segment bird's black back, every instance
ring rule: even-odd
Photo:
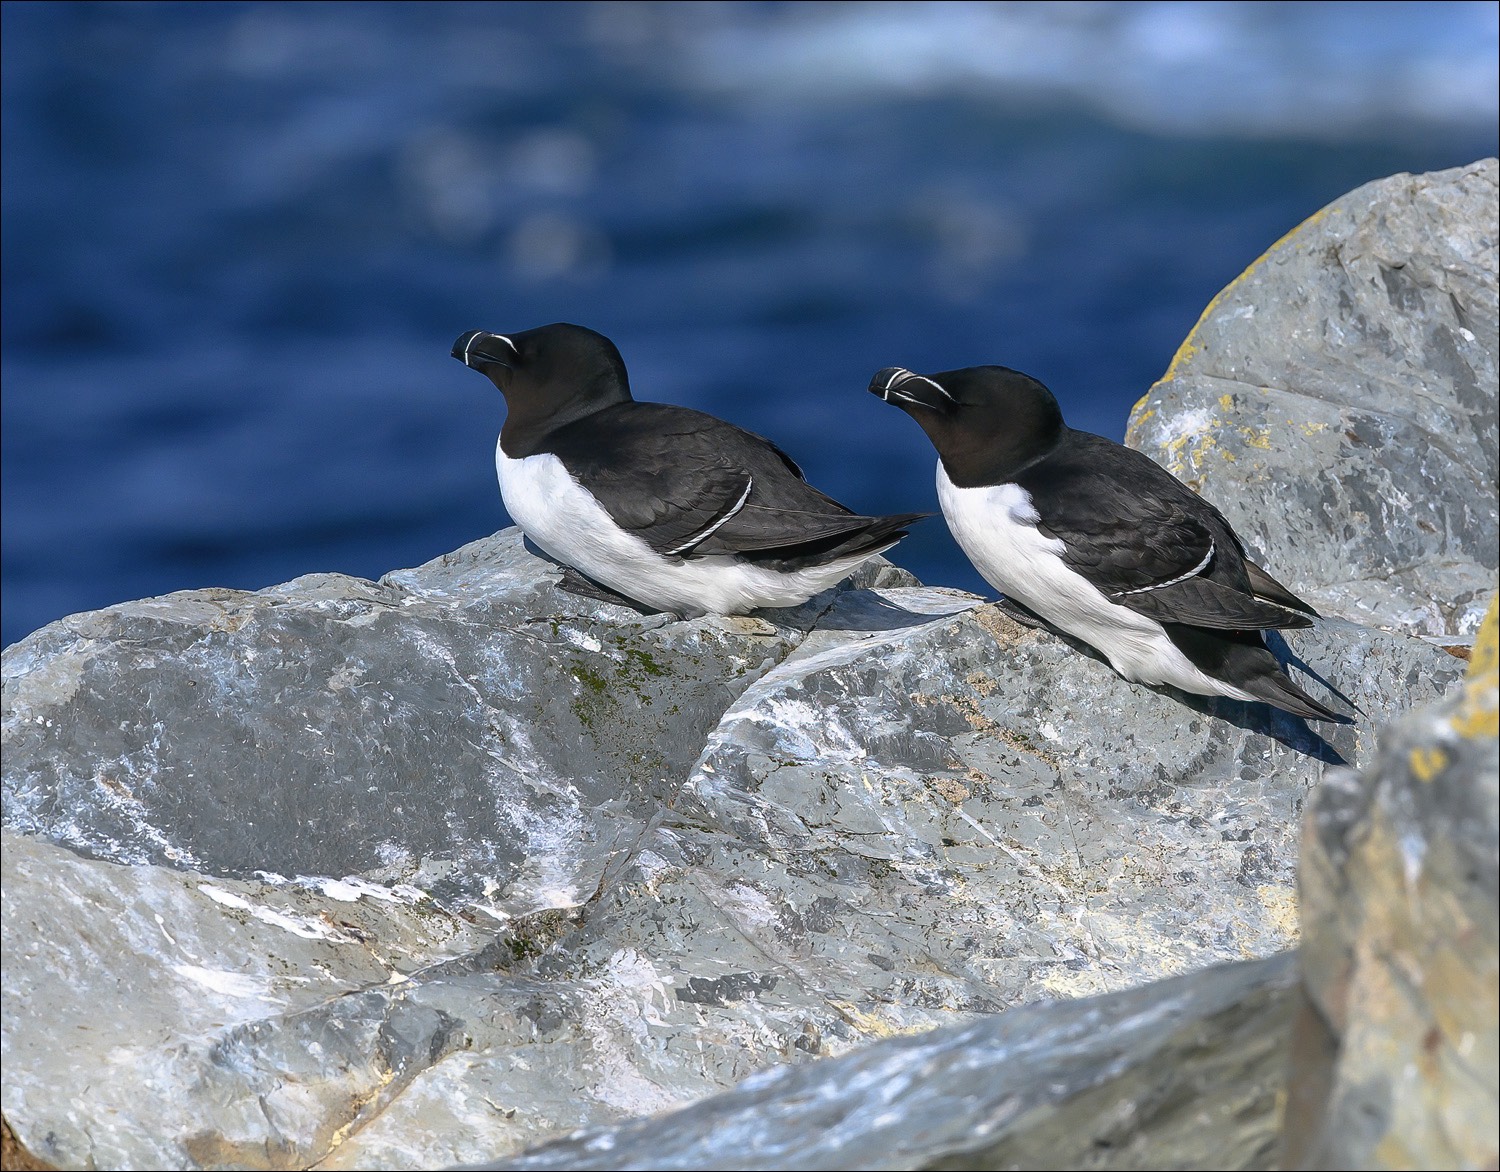
[[[857,550],[862,536],[874,544],[894,539],[899,529],[924,514],[862,517],[808,484],[797,464],[772,442],[706,413],[674,405],[632,401],[618,403],[552,431],[535,448],[555,455],[622,528],[635,532],[661,553],[722,521],[691,553],[737,553],[757,560],[794,559],[822,560]]]

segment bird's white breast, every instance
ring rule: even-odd
[[[1063,561],[1064,543],[1038,530],[1039,517],[1028,491],[1014,483],[968,488],[955,487],[939,460],[937,471],[937,486],[940,505],[953,536],[982,576],[995,588],[1101,652],[1121,675],[1136,682],[1173,685],[1188,691],[1253,699],[1241,690],[1204,674],[1171,642],[1160,623],[1116,603]]]
[[[571,476],[555,454],[539,454],[516,459],[508,458],[497,444],[496,467],[503,502],[512,519],[532,541],[560,562],[581,568],[595,577],[587,566],[596,562],[620,561],[627,564],[650,551],[641,540],[621,530],[595,499]]]
[[[513,521],[544,551],[603,585],[650,606],[687,615],[707,613],[735,614],[762,607],[794,606],[835,584],[878,550],[787,573],[745,562],[730,555],[672,558],[656,553],[642,538],[621,528],[553,453],[543,453],[512,460],[496,445],[496,464],[502,499]]]

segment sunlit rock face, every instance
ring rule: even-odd
[[[1424,175],[1399,175],[1367,184],[1327,206],[1274,246],[1212,302],[1163,377],[1136,406],[1126,441],[1153,457],[1216,504],[1276,576],[1328,614],[1459,643],[1471,643],[1496,579],[1497,553],[1497,162],[1490,160]]]
[[[1305,797],[1333,762],[1368,758],[1376,726],[1414,698],[1433,698],[1463,665],[1428,644],[1333,620],[1294,635],[1296,654],[1364,711],[1360,722],[1325,734],[1270,708],[1165,694],[1125,682],[1095,658],[962,592],[922,587],[888,565],[795,610],[683,622],[582,599],[554,588],[559,571],[509,531],[378,583],[321,574],[254,594],[207,590],[128,604],[53,624],[5,652],[6,1117],[31,1150],[57,1163],[419,1165],[490,1159],[561,1130],[662,1110],[728,1087],[755,1070],[1030,1002],[1117,990],[1223,961],[1275,954],[1293,943],[1296,822]]]
[[[1299,1066],[1297,1088],[1304,1107],[1289,1128],[1289,1166],[1367,1168],[1422,1167],[1487,1168],[1496,1165],[1500,1059],[1497,1055],[1497,948],[1500,818],[1500,741],[1497,736],[1500,684],[1496,606],[1492,601],[1469,676],[1448,698],[1410,714],[1384,733],[1379,759],[1364,773],[1338,772],[1315,793],[1302,829],[1301,892],[1305,985],[1318,1024],[1327,1032],[1325,1055]]]
[[[1277,1100],[1286,1080],[1285,1046],[1296,1004],[1297,964],[1292,954],[1219,966],[1117,993],[1025,1006],[975,1022],[882,1041],[826,1063],[777,1068],[680,1112],[563,1139],[489,1169],[821,1169],[1170,1168],[1261,1169],[1274,1167],[1279,1147]]]
[[[1313,794],[1302,819],[1301,897],[1304,939],[1299,953],[1215,966],[1122,992],[1032,1004],[961,1025],[880,1041],[822,1064],[777,1068],[681,1111],[581,1133],[484,1167],[494,1169],[812,1169],[1163,1168],[1286,1169],[1491,1168],[1496,1158],[1497,709],[1500,705],[1500,629],[1493,601],[1467,679],[1444,698],[1408,714],[1386,729],[1379,754],[1366,770],[1333,772]]]
[[[377,582],[318,574],[255,593],[200,590],[73,615],[4,651],[4,1120],[24,1148],[57,1167],[440,1167],[513,1161],[536,1167],[1266,1167],[1281,1158],[1369,1168],[1425,1161],[1421,1129],[1455,1109],[1494,1136],[1494,706],[1435,641],[1472,642],[1475,575],[1456,551],[1487,523],[1362,455],[1329,474],[1321,409],[1354,434],[1381,410],[1403,427],[1459,420],[1438,379],[1362,357],[1364,375],[1328,375],[1314,354],[1278,381],[1295,350],[1282,330],[1203,378],[1202,434],[1178,426],[1169,452],[1288,582],[1337,615],[1271,642],[1302,686],[1356,721],[1319,728],[1267,708],[1126,683],[1085,648],[1012,621],[996,606],[879,563],[797,609],[685,621],[576,597],[512,529]],[[1385,265],[1417,282],[1348,277],[1352,310],[1403,354],[1486,280],[1459,260]],[[1137,436],[1162,423],[1213,345],[1215,314],[1278,265],[1275,251],[1222,297],[1137,418]],[[1493,164],[1354,192],[1390,232],[1429,192],[1495,184]],[[1468,237],[1429,216],[1404,255],[1428,256]],[[1450,545],[1408,547],[1398,521],[1441,517]],[[1358,498],[1380,501],[1388,526],[1361,512],[1347,540],[1326,527]],[[1432,439],[1430,451],[1491,486],[1494,468]],[[1488,360],[1459,352],[1494,411],[1493,312]],[[1306,973],[1296,967],[1298,831],[1302,832]],[[1329,282],[1367,263],[1352,245],[1321,254]],[[1240,324],[1280,313],[1293,292],[1268,288]],[[1215,492],[1212,478],[1275,457],[1245,487]],[[1405,431],[1374,451],[1392,460],[1422,450]],[[1310,406],[1267,414],[1285,384]],[[583,1126],[586,1138],[523,1154]]]

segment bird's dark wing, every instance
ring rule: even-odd
[[[822,544],[871,527],[872,518],[858,516],[807,484],[796,464],[772,443],[707,414],[669,405],[633,402],[614,406],[555,430],[543,449],[553,452],[621,527],[643,539],[655,552],[677,556],[728,552],[769,553]]]
[[[1292,682],[1258,631],[1223,632],[1170,624],[1165,627],[1166,634],[1193,664],[1206,674],[1228,682],[1264,702],[1304,718],[1343,724],[1352,723],[1352,718],[1328,708]]]
[[[1309,619],[1278,602],[1257,598],[1240,542],[1220,513],[1144,455],[1089,433],[1070,432],[1058,449],[1017,478],[1039,512],[1038,530],[1063,542],[1063,561],[1116,603],[1158,621],[1225,630],[1297,627],[1309,625]]]
[[[1110,595],[1112,601],[1163,623],[1175,623],[1219,630],[1251,630],[1271,628],[1285,629],[1311,626],[1311,620],[1307,615],[1232,589],[1201,575],[1195,575],[1181,581],[1143,589],[1137,592]]]
[[[1318,617],[1317,610],[1294,594],[1256,563],[1246,559],[1245,566],[1253,593],[1260,598],[1301,612],[1312,617]]]

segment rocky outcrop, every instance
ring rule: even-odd
[[[974,1023],[881,1042],[842,1058],[808,1066],[780,1067],[747,1080],[734,1090],[671,1115],[558,1141],[493,1169],[716,1169],[1271,1168],[1279,1147],[1277,1097],[1286,1083],[1284,1053],[1298,986],[1294,953],[1269,959],[1222,966],[1120,993],[1018,1008]]]
[[[1398,721],[1367,772],[1332,771],[1302,819],[1304,945],[1298,954],[1214,967],[1126,992],[1017,1008],[964,1027],[875,1043],[851,1055],[809,1067],[779,1068],[680,1112],[568,1137],[489,1169],[977,1169],[1001,1167],[1290,1169],[1493,1168],[1496,1162],[1497,1108],[1497,707],[1500,703],[1500,624],[1493,601],[1468,679],[1453,694]]]
[[[1124,682],[1087,649],[1018,624],[971,594],[925,586],[881,562],[802,608],[679,622],[558,591],[559,571],[508,531],[376,582],[319,574],[256,593],[199,590],[68,617],[4,651],[3,1111],[8,1152],[65,1167],[433,1167],[514,1160],[531,1167],[1270,1166],[1287,1100],[1296,1159],[1375,1166],[1391,1152],[1474,1154],[1467,1122],[1433,1124],[1448,1147],[1412,1139],[1414,1111],[1493,1110],[1494,708],[1433,643],[1333,617],[1273,642],[1303,687],[1357,720],[1320,729],[1263,706],[1158,691]],[[1295,973],[1297,829],[1315,792],[1303,896],[1310,911],[1305,993]],[[1289,523],[1296,543],[1322,539],[1261,485],[1268,521],[1231,517],[1252,539]],[[1341,492],[1395,493],[1381,465],[1349,464]],[[1439,615],[1449,638],[1469,628],[1463,591]],[[1377,729],[1433,703],[1400,732],[1380,756]],[[1415,590],[1416,568],[1378,580]],[[588,1135],[522,1155],[581,1126]]]
[[[1162,378],[1132,412],[1127,440],[1210,498],[1279,578],[1327,614],[1461,644],[1471,643],[1495,582],[1497,563],[1497,238],[1497,161],[1492,159],[1442,172],[1396,176],[1367,184],[1327,206],[1275,245],[1211,303]]]
[[[378,582],[316,574],[262,592],[196,591],[119,606],[54,623],[6,652],[6,825],[99,858],[184,867],[219,877],[361,874],[379,882],[415,884],[433,898],[510,917],[540,908],[577,905],[597,888],[608,860],[630,851],[688,771],[723,710],[747,684],[794,649],[818,615],[814,606],[777,614],[777,621],[722,619],[684,626],[584,602],[553,590],[556,571],[524,550],[516,531]]]
[[[675,623],[556,591],[557,571],[508,532],[378,583],[321,575],[258,593],[192,592],[71,617],[5,652],[6,1119],[34,1153],[63,1165],[426,1167],[494,1157],[560,1130],[661,1110],[730,1086],[757,1069],[1036,1000],[1116,990],[1221,961],[1274,954],[1294,941],[1295,827],[1302,800],[1333,762],[1368,758],[1375,728],[1411,697],[1435,697],[1463,665],[1426,644],[1334,621],[1295,635],[1297,655],[1365,713],[1327,737],[1269,708],[1163,694],[1122,681],[1101,662],[962,593],[896,584],[842,590],[791,612]],[[887,567],[874,581],[910,582]]]
[[[1385,736],[1378,762],[1363,774],[1332,770],[1312,799],[1303,826],[1301,890],[1305,984],[1311,1007],[1306,1046],[1297,1084],[1298,1110],[1293,1113],[1288,1166],[1320,1168],[1493,1168],[1500,1157],[1497,1102],[1500,1081],[1497,932],[1500,921],[1500,727],[1500,634],[1493,602],[1468,679],[1452,696],[1405,717]]]

